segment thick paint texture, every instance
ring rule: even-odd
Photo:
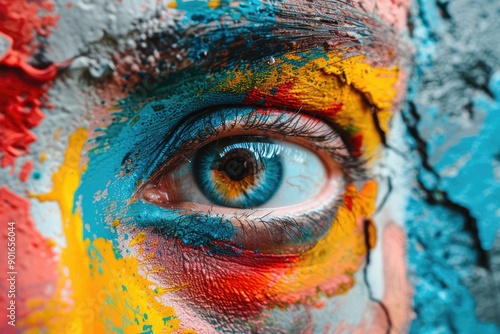
[[[43,114],[40,109],[45,100],[44,96],[49,86],[50,81],[55,77],[56,71],[53,65],[47,66],[36,61],[37,46],[35,40],[35,36],[47,36],[55,25],[56,17],[50,14],[38,15],[42,10],[50,13],[53,9],[52,3],[47,1],[34,2],[26,1],[5,1],[0,4],[1,21],[0,26],[0,40],[3,46],[0,52],[0,98],[0,163],[1,167],[14,166],[16,157],[23,156],[29,153],[29,145],[37,139],[30,130],[39,124],[43,118]]]
[[[112,108],[114,120],[109,126],[96,130],[97,136],[91,144],[88,166],[76,195],[84,220],[90,227],[84,230],[84,239],[97,240],[101,238],[112,240],[118,250],[116,258],[139,256],[143,262],[138,271],[147,273],[151,280],[170,291],[182,303],[195,310],[204,318],[218,322],[228,316],[235,321],[252,319],[265,310],[297,304],[315,303],[323,298],[346,293],[355,285],[355,275],[363,264],[367,251],[363,221],[373,213],[376,193],[376,183],[369,182],[359,191],[352,185],[347,188],[336,219],[330,215],[326,226],[331,226],[319,242],[305,238],[311,245],[306,253],[262,254],[258,248],[246,249],[235,243],[239,232],[227,218],[212,214],[197,213],[150,204],[137,197],[136,189],[155,174],[162,165],[176,158],[184,143],[193,142],[211,134],[209,128],[190,129],[184,125],[221,106],[237,106],[224,109],[227,119],[245,110],[258,110],[265,114],[268,110],[300,111],[335,123],[353,154],[371,157],[376,156],[382,141],[381,132],[386,130],[393,103],[397,96],[395,89],[398,78],[398,68],[371,65],[365,56],[345,57],[340,53],[315,48],[307,52],[287,52],[274,57],[226,64],[215,68],[190,70],[179,73],[166,70],[160,61],[152,71],[157,72],[156,85],[136,95],[134,89]],[[216,10],[204,16],[185,16],[193,20],[211,20],[222,13]],[[196,1],[176,4],[177,9],[189,10],[191,5],[200,6]],[[122,78],[134,77],[127,67],[117,69]],[[187,58],[203,56],[204,47],[200,46],[195,54]],[[153,82],[148,77],[142,84],[143,88]],[[211,37],[216,40],[222,28]],[[250,11],[256,3],[248,4]]]
[[[499,147],[496,134],[500,126],[498,119],[499,92],[498,65],[500,61],[497,48],[498,36],[492,32],[498,28],[498,20],[493,13],[498,13],[498,3],[487,1],[478,2],[458,1],[444,4],[438,1],[419,1],[415,3],[414,39],[418,48],[417,63],[410,89],[410,105],[403,113],[408,129],[408,142],[416,158],[412,163],[414,169],[418,171],[416,184],[408,206],[406,223],[409,241],[409,267],[415,278],[415,294],[414,301],[416,317],[411,328],[412,332],[496,333],[500,332],[498,308],[500,301],[498,288],[494,287],[498,279],[498,201],[500,189],[497,167]]]
[[[16,194],[5,187],[0,187],[0,218],[4,227],[11,226],[6,223],[14,221],[13,230],[3,228],[0,232],[0,257],[5,260],[0,263],[0,274],[1,284],[0,307],[5,310],[9,305],[10,299],[7,292],[11,290],[7,280],[10,276],[8,272],[16,272],[16,311],[18,318],[27,316],[33,308],[46,304],[53,296],[53,291],[57,277],[57,259],[53,248],[54,242],[46,238],[36,229],[33,219],[30,214],[30,205],[27,199]],[[1,333],[9,333],[11,328],[3,318],[0,327]],[[15,256],[13,265],[16,270],[10,270],[8,264],[8,251]],[[8,235],[9,231],[14,231],[15,241],[9,240]],[[33,268],[37,268],[43,262],[44,270],[31,271]],[[23,272],[30,275],[22,275]]]
[[[373,68],[363,62],[363,56],[349,58],[343,60],[342,56],[334,53],[322,55],[313,54],[293,54],[287,55],[272,66],[269,73],[262,72],[257,76],[251,74],[251,70],[244,70],[236,74],[234,79],[218,85],[224,86],[224,91],[234,89],[240,90],[253,84],[257,88],[250,91],[244,103],[271,106],[279,105],[294,110],[298,109],[333,120],[348,131],[351,138],[351,144],[356,151],[361,151],[370,156],[374,155],[379,146],[381,140],[380,135],[376,128],[372,117],[376,117],[382,126],[382,130],[387,131],[387,122],[391,113],[392,103],[396,97],[394,86],[398,79],[398,68]],[[375,115],[371,113],[373,107]]]

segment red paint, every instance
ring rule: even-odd
[[[166,240],[153,234],[148,236],[148,245],[141,245],[149,248],[143,255],[154,254],[154,258],[146,257],[143,262],[148,268],[144,271],[150,273],[149,278],[165,287],[179,288],[177,291],[179,299],[191,303],[193,307],[201,312],[216,312],[227,317],[248,318],[258,315],[266,307],[276,306],[279,302],[279,297],[273,287],[294,264],[298,260],[299,256],[295,254],[289,255],[263,254],[245,251],[235,255],[226,255],[208,254],[194,248],[183,246],[179,241],[171,240]],[[159,265],[166,270],[155,273],[153,268]]]
[[[332,117],[342,110],[343,104],[341,103],[334,103],[332,106],[321,112],[327,117]]]
[[[8,302],[6,280],[11,270],[7,266],[8,251],[7,247],[9,243],[8,236],[8,222],[15,222],[15,271],[18,273],[16,277],[16,316],[17,324],[28,312],[26,305],[27,300],[36,297],[42,302],[51,298],[57,284],[57,263],[55,254],[49,243],[37,229],[30,214],[30,204],[28,200],[11,191],[5,187],[0,187],[0,260],[0,292],[0,309],[5,310]],[[8,333],[6,321],[1,321],[0,326],[0,333]]]
[[[279,106],[288,108],[293,109],[298,109],[302,106],[302,102],[290,91],[293,87],[294,83],[287,83],[281,85],[277,87],[276,91],[272,93],[264,93],[257,89],[253,89],[253,90],[249,92],[244,103],[250,105],[260,105],[268,107],[274,107]]]
[[[5,67],[0,65],[0,70],[3,74],[0,78],[0,151],[2,155],[0,166],[3,167],[14,165],[16,157],[23,156],[29,152],[29,145],[36,140],[35,135],[29,130],[39,124],[43,118],[43,114],[40,108],[44,101],[44,97],[47,87],[40,84],[40,82],[33,79],[19,68],[13,68]]]
[[[350,139],[350,140],[352,147],[353,155],[357,157],[357,156],[361,156],[362,153],[361,148],[362,150],[363,140],[363,135],[361,134],[357,134],[359,135],[352,136]]]
[[[47,14],[43,15],[38,14],[53,11],[53,3],[48,1],[0,1],[0,37],[12,41],[11,47],[0,61],[0,71],[2,75],[0,79],[0,167],[13,166],[17,157],[26,155],[29,151],[29,145],[37,139],[30,130],[41,122],[43,115],[40,108],[45,102],[44,96],[57,72],[55,65],[42,69],[35,68],[29,64],[30,57],[37,51],[38,46],[35,42],[35,36],[48,36],[51,28],[55,26],[56,16]]]
[[[294,110],[298,110],[306,107],[304,104],[296,95],[292,90],[295,84],[291,83],[287,83],[279,86],[271,93],[264,93],[257,89],[254,89],[249,92],[244,103],[250,105],[261,105],[265,107],[274,107],[276,108],[283,107]],[[343,104],[341,103],[335,103],[328,108],[320,110],[306,110],[326,117],[332,117],[342,110]]]
[[[21,169],[19,173],[19,178],[22,182],[26,182],[26,181],[30,175],[34,165],[32,161],[26,161],[21,168]]]
[[[0,31],[14,39],[13,49],[28,57],[37,49],[37,45],[33,43],[36,35],[49,36],[51,27],[55,27],[57,16],[48,13],[54,12],[54,5],[52,1],[42,0],[36,1],[26,0],[6,1],[0,1]]]

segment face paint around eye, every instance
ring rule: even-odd
[[[188,207],[175,203],[176,208],[144,201],[137,189],[160,174],[164,174],[192,157],[194,152],[215,139],[245,135],[252,136],[272,136],[272,140],[283,139],[317,153],[326,153],[321,160],[328,172],[333,166],[338,173],[350,181],[356,178],[358,163],[352,160],[344,143],[349,143],[348,138],[363,132],[363,144],[371,143],[371,127],[362,128],[370,114],[369,106],[361,94],[343,82],[337,74],[329,74],[325,68],[341,64],[337,58],[326,64],[321,59],[308,61],[311,55],[306,53],[299,63],[296,56],[276,57],[276,63],[271,67],[264,61],[249,67],[216,69],[195,72],[192,76],[167,76],[158,89],[151,90],[147,98],[123,98],[117,106],[116,120],[97,137],[77,198],[82,198],[82,213],[91,228],[83,230],[85,238],[115,240],[123,257],[138,257],[140,265],[134,273],[143,275],[156,286],[167,291],[161,303],[169,306],[178,301],[175,308],[182,319],[184,309],[191,308],[212,323],[218,318],[230,323],[241,322],[244,327],[248,318],[269,312],[306,306],[323,293],[329,296],[347,291],[353,284],[354,276],[362,263],[366,252],[362,227],[359,223],[368,212],[357,210],[359,199],[353,195],[346,198],[347,210],[342,204],[344,187],[325,188],[324,197],[292,207],[251,210],[234,208],[216,208],[212,205],[192,204]],[[348,134],[332,131],[318,118],[330,120],[340,125]],[[225,106],[206,121],[204,110]],[[347,70],[356,62],[348,58],[343,67]],[[192,118],[203,119],[193,127]],[[197,323],[197,329],[207,328]]]
[[[235,247],[262,252],[281,253],[308,249],[325,234],[332,222],[346,182],[361,177],[362,161],[351,157],[338,132],[326,123],[307,115],[268,108],[233,107],[209,109],[202,116],[186,121],[173,133],[168,136],[174,139],[163,149],[163,157],[153,165],[152,176],[136,190],[135,197],[140,199],[138,205],[155,205],[154,209],[141,209],[141,227],[155,226],[166,233],[168,238],[174,236],[168,231],[176,228],[177,222],[168,223],[159,216],[152,215],[153,210],[164,211],[163,217],[173,210],[178,211],[185,219],[200,220],[201,216],[211,220],[221,220],[233,228],[231,235],[225,238],[224,242]],[[237,158],[248,170],[240,176],[234,168],[232,181],[225,169],[230,161],[237,168]],[[213,247],[209,241],[204,247]]]

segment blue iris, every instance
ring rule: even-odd
[[[201,148],[196,154],[192,165],[194,177],[201,192],[214,204],[221,206],[239,208],[255,208],[269,201],[276,192],[281,184],[283,176],[283,169],[282,156],[283,146],[274,142],[267,138],[256,136],[242,136],[225,138],[211,143]]]

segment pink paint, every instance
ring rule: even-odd
[[[413,295],[413,289],[408,280],[408,276],[406,262],[406,249],[407,245],[406,236],[404,230],[398,225],[392,223],[387,225],[383,233],[383,247],[384,267],[385,289],[383,300],[384,304],[386,305],[391,316],[393,331],[398,333],[407,332],[410,322],[413,317],[412,305]],[[379,313],[378,319],[384,319],[381,309]]]
[[[357,0],[354,4],[358,7],[364,8],[366,12],[371,13],[375,12],[378,17],[382,19],[385,24],[389,24],[393,26],[398,30],[403,31],[407,26],[408,9],[410,4],[410,0],[381,0],[373,1]]]
[[[30,214],[30,204],[28,200],[18,195],[5,187],[0,187],[0,260],[0,291],[9,291],[7,284],[7,278],[11,276],[8,272],[16,271],[16,296],[15,301],[17,322],[29,313],[26,303],[29,299],[37,298],[41,301],[49,299],[55,290],[57,279],[57,259],[50,243],[37,229]],[[15,237],[15,259],[14,270],[10,269],[7,262],[8,254],[7,246],[11,247],[9,237],[8,222],[13,222]],[[5,310],[10,300],[7,293],[0,293],[0,309]],[[2,321],[0,328],[0,333],[7,333],[6,321]]]

